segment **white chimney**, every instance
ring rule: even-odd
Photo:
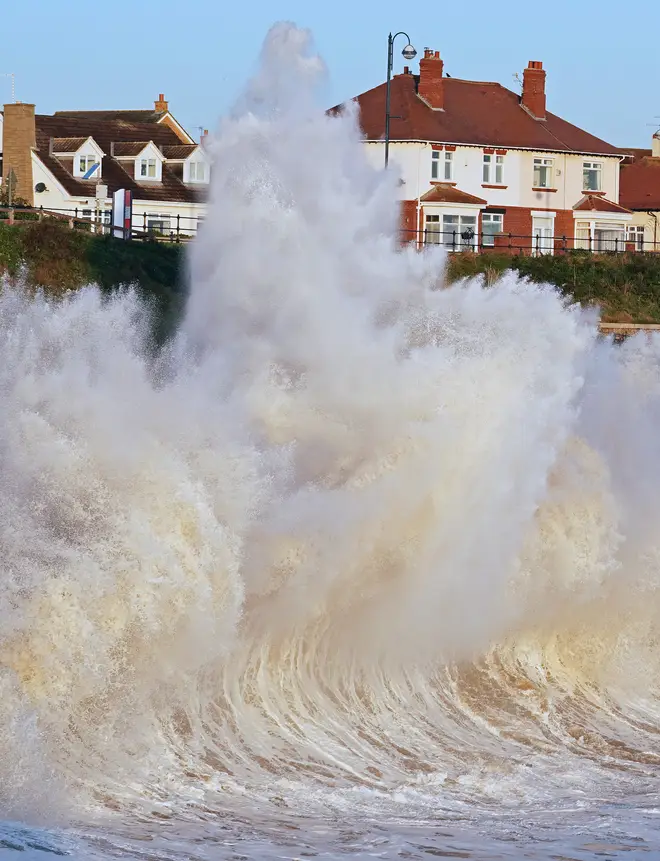
[[[660,158],[660,130],[654,134],[652,142],[652,156],[656,158]]]

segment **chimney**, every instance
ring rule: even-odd
[[[652,144],[652,157],[656,158],[660,158],[660,130],[653,135]]]
[[[208,129],[204,129],[202,134],[200,138],[200,145],[203,146],[205,145],[209,134]]]
[[[7,183],[13,171],[15,178],[12,188],[12,199],[24,199],[32,207],[34,203],[32,161],[32,150],[36,147],[35,104],[12,103],[4,105],[3,155],[2,168],[3,188],[7,188]]]
[[[546,116],[546,102],[545,85],[546,73],[543,69],[542,61],[529,61],[528,66],[523,72],[522,106],[536,119],[541,120],[545,120]]]
[[[155,101],[155,111],[159,113],[164,113],[168,112],[168,102],[166,101],[163,93],[160,93],[157,101]]]
[[[420,75],[418,91],[419,96],[434,110],[444,110],[444,93],[443,70],[444,64],[438,51],[434,52],[430,48],[425,48],[423,57],[420,61]]]

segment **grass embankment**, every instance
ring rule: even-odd
[[[487,284],[494,284],[505,270],[512,269],[534,282],[554,284],[562,292],[584,305],[595,305],[600,307],[603,322],[620,323],[660,323],[660,254],[616,254],[594,255],[588,252],[575,251],[560,255],[537,257],[463,253],[452,256],[449,267],[449,280],[454,281],[462,278],[483,275]]]
[[[31,289],[43,288],[49,295],[59,295],[87,284],[96,284],[106,293],[125,285],[134,285],[154,309],[154,327],[156,336],[160,341],[172,330],[180,316],[185,299],[184,250],[182,246],[155,242],[125,242],[111,237],[73,230],[56,222],[42,222],[10,226],[0,223],[0,273],[15,277],[21,275]]]
[[[12,226],[0,223],[0,272],[14,276],[23,270],[28,286],[56,294],[94,282],[105,291],[111,291],[122,285],[133,284],[156,309],[155,327],[158,338],[166,336],[179,319],[185,299],[185,258],[183,246],[152,242],[128,242],[72,230],[60,223],[46,221]],[[448,276],[450,281],[481,275],[489,285],[494,284],[505,270],[512,269],[535,282],[552,284],[584,305],[600,305],[604,322],[637,323],[660,323],[660,254],[593,255],[575,250],[564,255],[535,257],[463,253],[455,255],[450,259]]]

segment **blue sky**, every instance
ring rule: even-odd
[[[15,72],[17,99],[36,103],[38,112],[50,113],[58,109],[138,108],[151,106],[159,92],[164,92],[174,113],[195,137],[199,126],[214,128],[220,114],[227,109],[254,68],[265,32],[277,20],[289,20],[313,30],[317,46],[329,66],[330,78],[321,103],[328,107],[380,83],[385,77],[387,32],[406,29],[419,53],[426,45],[441,52],[449,75],[477,80],[493,80],[515,89],[514,73],[520,73],[529,59],[542,60],[548,72],[548,109],[619,146],[647,146],[660,116],[660,67],[657,62],[660,7],[649,0],[638,2],[557,0],[552,4],[537,4],[518,0],[406,3],[383,0],[251,0],[245,3],[216,0],[119,0],[99,5],[80,0],[4,0],[0,25],[0,73]],[[1,101],[10,100],[9,79],[0,77]],[[397,69],[402,68],[401,41],[397,50]]]

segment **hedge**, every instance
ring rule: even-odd
[[[104,291],[110,291],[131,283],[156,307],[155,334],[161,341],[175,327],[184,306],[186,294],[185,246],[152,241],[126,242],[110,237],[72,230],[57,220],[12,225],[0,222],[0,272],[16,278],[21,272],[29,288],[42,288],[55,295],[91,283],[97,283]],[[600,306],[603,320],[610,322],[660,322],[660,254],[625,254],[593,255],[587,252],[574,251],[559,255],[538,257],[464,253],[450,256],[447,280],[454,282],[466,277],[482,276],[486,285],[493,285],[505,270],[512,269],[535,282],[552,284],[581,303]]]

